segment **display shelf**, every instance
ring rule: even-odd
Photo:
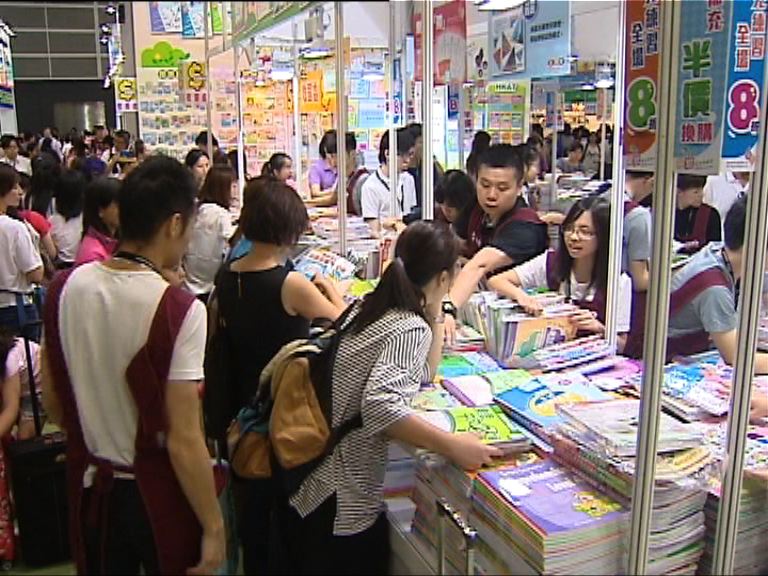
[[[396,518],[393,514],[388,513],[391,552],[390,573],[397,576],[414,575],[429,575],[436,574],[435,568],[427,559],[423,549],[410,532],[410,521]]]

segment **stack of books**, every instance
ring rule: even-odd
[[[738,531],[735,544],[734,574],[768,574],[768,492],[768,480],[753,473],[760,471],[764,473],[768,470],[768,427],[750,425],[747,432],[745,451],[745,471],[743,488],[741,493],[738,523]],[[709,478],[709,489],[705,508],[706,522],[705,552],[701,562],[702,573],[711,575],[718,512],[720,507],[721,487],[720,466]],[[727,422],[705,425],[706,442],[716,454],[720,464],[725,460]]]
[[[540,376],[495,396],[494,399],[511,418],[541,438],[547,439],[550,433],[554,432],[562,419],[555,408],[561,403],[589,402],[609,400],[611,396],[597,387],[581,374],[572,373],[550,374]]]
[[[702,472],[712,461],[712,454],[703,446],[657,457],[647,574],[695,573],[698,561],[703,551],[705,530],[703,510],[706,498],[706,492],[701,480]],[[619,458],[597,453],[567,437],[556,435],[551,440],[556,460],[571,469],[597,489],[609,495],[626,506],[630,506],[635,465],[635,458]]]
[[[530,373],[524,370],[505,370],[492,373],[445,378],[442,382],[443,387],[461,403],[466,406],[485,406],[493,403],[493,397],[509,390],[528,383],[533,377]]]
[[[427,553],[428,558],[436,560],[437,530],[439,523],[436,504],[437,499],[445,501],[465,519],[469,519],[472,506],[472,497],[478,475],[477,471],[466,471],[431,454],[420,459],[417,465],[416,481],[413,495],[416,511],[413,519],[412,532],[420,541]],[[464,569],[463,543],[453,529],[446,529],[448,545],[447,563],[454,573],[460,574]],[[527,452],[496,460],[493,465],[482,469],[508,468],[537,461],[539,457],[534,452]],[[484,543],[479,541],[476,556],[480,573],[494,573],[483,566],[478,554],[484,547]]]
[[[468,325],[458,325],[456,332],[454,344],[446,345],[444,349],[446,353],[472,352],[483,351],[485,343],[483,334],[472,327]]]
[[[356,265],[344,258],[328,250],[310,249],[299,256],[294,262],[296,271],[301,273],[311,280],[317,275],[326,277],[338,281],[350,280],[355,276],[357,269]]]
[[[410,495],[414,487],[416,474],[416,463],[414,455],[408,451],[405,447],[396,442],[390,442],[388,452],[388,461],[386,469],[383,490],[385,498],[390,498]]]
[[[564,434],[593,451],[612,457],[635,457],[637,452],[637,439],[639,423],[639,399],[613,399],[605,401],[570,404],[559,403],[556,408],[561,419],[560,428]],[[681,422],[666,414],[661,413],[659,423],[658,452],[663,454],[700,446],[704,437],[700,426]]]
[[[480,539],[488,546],[479,554],[492,568],[491,573],[504,574],[517,573],[513,567],[517,558],[522,557],[535,572],[541,574],[618,574],[624,571],[624,535],[627,530],[628,516],[627,509],[615,500],[601,494],[577,475],[552,460],[545,460],[515,467],[480,472],[473,497],[470,523],[478,532]]]
[[[518,427],[507,418],[499,407],[495,406],[469,407],[461,407],[438,411],[418,412],[419,416],[433,425],[447,432],[456,434],[473,432],[480,435],[482,442],[498,448],[505,454],[511,454],[523,452],[529,450],[531,446],[529,439]]]
[[[611,368],[616,364],[615,351],[603,337],[595,335],[549,346],[537,350],[526,356],[513,356],[507,360],[506,364],[510,366],[546,372],[558,371],[568,369],[573,369],[582,373],[592,373]]]
[[[528,357],[539,349],[571,340],[576,336],[576,329],[569,318],[576,308],[572,305],[565,303],[562,296],[549,293],[538,295],[544,308],[541,315],[535,317],[525,313],[518,304],[489,293],[480,293],[472,296],[462,310],[461,318],[463,322],[473,327],[484,335],[487,351],[504,365],[513,357]]]

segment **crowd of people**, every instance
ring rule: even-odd
[[[70,511],[86,510],[85,503],[108,503],[109,517],[72,520],[78,570],[90,573],[215,573],[226,557],[225,526],[206,439],[222,441],[225,429],[202,429],[200,414],[205,407],[207,422],[229,423],[255,395],[262,371],[285,344],[307,338],[317,321],[337,322],[340,338],[331,372],[333,428],[358,415],[361,425],[348,433],[293,492],[274,480],[234,478],[238,533],[245,573],[384,573],[389,558],[388,529],[383,510],[382,489],[389,439],[398,440],[437,452],[469,470],[491,462],[497,452],[471,435],[450,435],[414,416],[409,400],[434,374],[445,342],[454,339],[457,311],[482,284],[517,302],[533,315],[542,311],[530,292],[543,288],[565,294],[577,307],[570,319],[580,334],[605,334],[611,209],[624,211],[618,330],[624,354],[641,357],[645,298],[648,287],[654,174],[627,171],[625,205],[611,206],[610,197],[597,195],[576,201],[565,213],[543,212],[537,189],[549,152],[538,127],[523,146],[494,143],[486,132],[477,133],[465,170],[446,171],[433,159],[437,223],[422,222],[422,127],[416,123],[397,130],[397,158],[390,158],[388,131],[381,138],[376,171],[361,166],[354,134],[344,135],[348,185],[340,192],[337,161],[342,141],[334,131],[324,134],[304,192],[296,190],[293,158],[278,150],[264,165],[260,175],[248,179],[238,207],[238,154],[221,150],[212,134],[213,156],[207,154],[209,134],[202,132],[183,162],[151,154],[125,131],[72,134],[60,141],[55,129],[37,137],[5,135],[0,141],[0,375],[3,379],[0,435],[31,436],[29,392],[24,392],[25,372],[41,373],[45,417],[67,430],[69,473],[82,480],[70,484]],[[704,203],[723,182],[680,175],[675,237],[691,260],[673,278],[669,349],[690,354],[714,344],[729,363],[736,357],[736,291],[742,268],[746,205],[743,191]],[[327,278],[296,273],[290,258],[309,223],[307,206],[333,206],[345,192],[348,210],[370,224],[371,235],[398,234],[393,257],[374,292],[349,309],[338,286]],[[209,319],[205,305],[216,308],[231,376],[227,386],[203,392]],[[563,145],[559,172],[599,173],[600,146],[595,134],[577,129]],[[38,316],[43,298],[44,337],[30,368],[19,348],[21,326]],[[559,226],[559,244],[550,246],[548,226]],[[768,374],[768,356],[758,354],[757,371]],[[758,398],[754,415],[768,413]],[[203,406],[201,398],[216,398],[215,407]]]

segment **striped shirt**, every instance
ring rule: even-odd
[[[342,336],[334,366],[332,418],[333,428],[362,412],[363,427],[349,433],[326,460],[305,480],[299,490],[291,499],[291,505],[305,518],[335,493],[337,497],[337,509],[333,534],[341,536],[357,534],[371,527],[383,508],[383,484],[388,456],[388,439],[384,432],[393,423],[412,414],[410,403],[421,383],[429,379],[428,356],[432,338],[431,329],[421,317],[405,311],[390,311],[360,332]]]

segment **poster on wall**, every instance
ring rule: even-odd
[[[205,34],[204,16],[205,14],[205,4],[201,1],[187,1],[181,3],[182,31],[182,37],[187,38],[204,38]]]
[[[519,75],[528,78],[542,78],[571,74],[570,2],[563,0],[528,0],[519,7],[492,16],[489,21],[489,58],[492,76],[506,76]]]
[[[683,2],[681,6],[680,46],[678,66],[679,82],[675,128],[675,163],[678,171],[705,175],[719,174],[723,124],[724,100],[722,96],[726,91],[728,52],[720,47],[728,46],[728,34],[730,27],[730,9],[733,2]]]
[[[488,79],[489,73],[488,46],[488,33],[484,33],[467,37],[466,56],[466,61],[468,80],[476,84],[479,82],[484,82]]]
[[[657,2],[632,1],[626,3],[626,21],[625,100],[625,129],[623,153],[626,169],[655,171],[657,147],[657,119],[660,25],[660,8]]]
[[[434,9],[434,68],[436,84],[465,83],[467,78],[466,59],[466,4],[464,0],[453,0]]]
[[[151,33],[156,34],[165,34],[182,33],[181,2],[163,2],[153,1],[149,3]]]
[[[487,87],[488,97],[488,124],[487,129],[495,142],[506,143],[515,145],[524,143],[527,137],[530,102],[530,80],[516,80],[514,81],[497,81],[489,83]]]
[[[515,10],[494,16],[491,20],[491,51],[494,76],[509,75],[525,71],[525,19],[522,10]]]
[[[766,3],[740,0],[732,3],[732,16],[729,34],[731,41],[727,65],[727,91],[723,114],[723,127],[722,168],[726,171],[754,171],[756,149],[759,136],[759,122],[765,62],[766,36]]]

